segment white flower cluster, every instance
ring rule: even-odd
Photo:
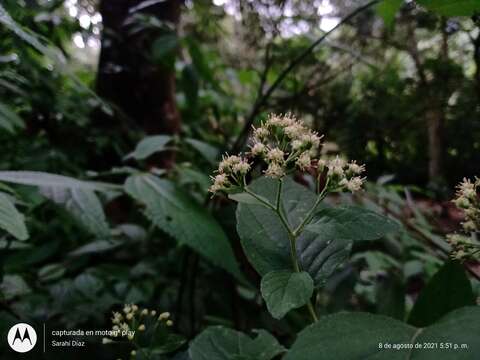
[[[222,191],[228,192],[229,190],[237,188],[243,186],[245,176],[251,168],[251,164],[244,158],[238,156],[232,155],[234,156],[224,156],[220,163],[217,171],[218,173],[216,176],[212,177],[213,183],[208,191],[215,193]]]
[[[466,221],[462,223],[463,227],[466,232],[475,232],[480,230],[480,199],[478,194],[480,191],[480,179],[476,178],[474,183],[468,179],[464,178],[463,180],[457,187],[456,199],[454,201],[455,205],[460,208],[464,210],[465,214],[465,219]]]
[[[266,121],[259,127],[253,129],[253,137],[250,152],[252,156],[261,158],[269,165],[265,171],[266,176],[274,178],[280,178],[286,175],[290,171],[296,168],[301,171],[306,171],[311,167],[314,162],[314,158],[319,152],[321,137],[316,133],[307,128],[303,123],[290,114],[282,115],[271,114]]]
[[[480,230],[480,199],[479,195],[480,189],[480,179],[476,178],[474,183],[465,177],[462,182],[457,187],[456,197],[453,201],[457,207],[463,209],[465,216],[465,220],[462,224],[463,232],[468,235],[456,234],[451,234],[447,236],[447,240],[452,247],[452,257],[459,260],[473,258],[475,255],[480,254],[480,244],[477,240],[476,235]]]
[[[163,324],[168,327],[173,326],[173,321],[169,319],[171,314],[168,312],[163,312],[157,318],[157,311],[144,308],[141,311],[138,306],[134,304],[129,304],[125,305],[122,312],[113,312],[113,315],[111,319],[113,325],[112,326],[111,336],[114,338],[125,336],[131,341],[134,339],[137,332],[145,332],[147,328],[146,324],[156,323],[158,327],[158,323]],[[111,343],[112,339],[106,337],[101,341],[105,344]]]
[[[347,190],[352,192],[360,190],[365,179],[359,176],[365,171],[364,165],[359,165],[354,161],[349,163],[338,157],[331,160],[319,159],[322,138],[289,113],[284,115],[271,114],[261,126],[253,129],[253,133],[250,145],[249,157],[262,159],[268,165],[264,172],[267,177],[279,179],[296,170],[305,171],[312,169],[317,169],[320,176],[326,168],[330,188],[336,190]],[[223,158],[217,171],[217,175],[212,177],[213,183],[209,190],[214,193],[221,191],[229,192],[243,186],[245,182],[245,175],[251,170],[251,165],[246,158],[235,156],[229,156]]]
[[[355,192],[361,190],[363,184],[366,178],[360,176],[365,170],[365,165],[359,165],[354,161],[348,162],[338,156],[330,160],[319,159],[318,166],[320,172],[326,171],[331,186],[339,188],[340,190],[345,189],[351,192]]]

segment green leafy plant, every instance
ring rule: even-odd
[[[230,198],[240,203],[237,209],[237,228],[245,253],[256,270],[262,275],[261,292],[269,311],[274,318],[280,319],[293,309],[306,305],[314,322],[318,320],[315,308],[311,301],[315,288],[321,287],[332,273],[347,259],[353,242],[374,240],[398,229],[398,225],[392,220],[371,211],[353,207],[325,207],[322,202],[328,194],[346,191],[360,191],[364,179],[360,176],[366,169],[354,161],[348,162],[338,157],[327,159],[321,156],[321,138],[291,114],[281,115],[272,115],[259,127],[254,130],[249,152],[244,156],[225,156],[220,164],[210,190],[215,193],[222,192],[230,194]],[[290,176],[298,171],[313,174],[315,193],[294,182]],[[248,184],[247,179],[256,160],[266,164],[264,175]]]

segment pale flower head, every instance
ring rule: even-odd
[[[245,160],[243,160],[233,165],[232,169],[234,173],[238,173],[242,175],[243,175],[247,174],[251,167],[249,163]]]
[[[262,126],[258,128],[254,128],[253,133],[254,138],[260,141],[268,137],[269,133],[269,130],[262,125]]]
[[[283,162],[284,160],[284,152],[278,148],[275,148],[268,151],[267,155],[267,159],[273,162]]]
[[[299,137],[304,133],[305,133],[305,128],[299,123],[294,123],[286,127],[284,131],[287,136],[292,139],[295,139]]]
[[[223,158],[219,165],[218,171],[221,173],[225,172],[229,172],[232,171],[233,166],[242,160],[239,156],[233,155],[231,156],[223,156]]]
[[[354,177],[347,181],[346,187],[349,191],[354,192],[361,190],[364,180],[363,178],[359,177]]]
[[[348,171],[354,174],[358,175],[364,172],[365,170],[365,165],[360,165],[355,162],[357,161],[351,161],[348,165]]]
[[[308,169],[311,165],[311,158],[308,152],[303,152],[299,157],[296,162],[296,164],[301,171]]]
[[[280,178],[284,176],[285,175],[285,171],[283,167],[277,163],[275,162],[271,162],[273,163],[270,163],[266,171],[265,170],[265,174],[267,177],[276,178]]]
[[[252,155],[257,156],[261,155],[265,153],[267,149],[265,145],[264,144],[260,142],[256,142],[251,148],[251,151]]]
[[[303,146],[304,148],[304,142],[300,140],[293,140],[291,143],[292,150],[298,150],[302,148]]]

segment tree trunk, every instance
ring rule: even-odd
[[[130,25],[134,15],[146,15],[154,17],[162,22],[170,23],[176,29],[179,22],[182,0],[169,0],[153,3],[149,5],[143,0],[101,0],[100,7],[104,28],[102,36],[102,45],[97,78],[97,90],[99,95],[114,104],[114,116],[109,116],[103,112],[98,112],[95,116],[96,125],[111,133],[112,130],[123,139],[128,146],[133,146],[132,140],[128,138],[133,126],[144,130],[148,134],[173,134],[178,132],[180,128],[180,117],[175,100],[175,78],[174,69],[152,62],[150,55],[153,43],[161,34],[157,28],[145,27],[138,31],[132,31],[134,26],[139,26],[138,22]],[[156,160],[157,165],[168,167],[174,161],[171,154]]]
[[[427,124],[428,134],[429,164],[429,178],[430,182],[438,182],[442,180],[443,176],[443,152],[444,146],[443,142],[444,134],[444,115],[442,109],[442,103],[427,110],[425,115]]]
[[[425,116],[427,124],[428,134],[429,156],[429,179],[430,183],[442,184],[444,178],[444,171],[443,167],[444,153],[444,130],[446,118],[446,109],[449,95],[450,95],[449,87],[450,75],[447,69],[447,65],[449,62],[449,52],[447,26],[447,22],[444,17],[441,22],[442,32],[442,41],[439,56],[441,63],[440,70],[435,74],[436,82],[430,85],[426,95],[428,102]],[[439,91],[437,86],[440,81],[445,86]]]

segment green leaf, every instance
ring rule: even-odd
[[[310,299],[313,293],[313,281],[309,274],[305,272],[296,273],[288,270],[270,272],[263,277],[261,281],[261,292],[269,311],[274,318],[280,319],[286,315],[291,310],[305,305]]]
[[[435,343],[440,344],[438,348],[413,351],[410,360],[467,360],[476,359],[480,353],[480,343],[479,339],[480,329],[480,306],[474,306],[472,307],[465,307],[454,311],[442,318],[433,325],[423,330],[418,330],[419,334],[415,341],[419,344],[430,343]],[[446,348],[448,343],[453,348]],[[467,347],[462,349],[462,345]]]
[[[16,209],[14,204],[11,200],[10,197],[3,193],[0,193],[0,228],[6,231],[19,240],[25,240],[29,237],[27,229],[24,220],[24,216]]]
[[[124,159],[134,158],[137,160],[142,160],[147,158],[154,153],[163,151],[167,150],[166,146],[172,139],[172,137],[167,135],[157,135],[151,136],[146,137],[139,142],[133,152],[127,155]]]
[[[192,360],[224,360],[228,359],[237,360],[270,360],[285,351],[285,350],[272,335],[263,330],[259,330],[255,339],[251,338],[245,334],[237,331],[220,326],[215,326],[208,328],[195,338],[190,346],[189,353]]]
[[[214,81],[213,73],[210,67],[208,62],[205,58],[204,54],[201,48],[200,48],[198,40],[193,38],[186,38],[187,44],[192,61],[195,68],[204,80],[212,84],[216,87],[218,87],[218,83]]]
[[[384,22],[387,27],[392,27],[397,13],[404,2],[404,0],[385,0],[381,2],[376,6],[377,13],[382,17]]]
[[[117,188],[117,185],[99,182],[78,180],[70,177],[42,172],[32,171],[0,171],[0,181],[3,181],[12,183],[42,187],[67,188],[80,188],[84,189],[104,191]]]
[[[108,251],[118,247],[122,244],[119,242],[114,242],[103,240],[98,240],[89,243],[78,248],[68,254],[70,256],[74,257],[83,255],[100,253]]]
[[[419,4],[425,7],[429,10],[433,11],[445,16],[471,16],[480,11],[480,0],[417,0],[418,4]]]
[[[198,75],[194,67],[190,65],[185,65],[182,71],[181,82],[183,91],[184,91],[187,102],[189,107],[193,110],[196,106],[198,97],[199,87],[199,82]]]
[[[218,160],[219,156],[219,149],[205,142],[195,139],[190,138],[186,138],[185,141],[187,143],[191,146],[201,155],[208,161],[213,164],[216,164]]]
[[[346,262],[349,258],[352,246],[352,241],[332,238],[327,238],[322,235],[305,230],[301,236],[297,240],[297,255],[301,268],[309,273],[314,280],[316,287],[323,286],[328,278],[334,273],[337,268]]]
[[[170,181],[158,178],[150,174],[141,174],[128,177],[125,184],[125,191],[132,197],[146,206],[146,215],[154,224],[183,244],[187,245],[212,262],[228,271],[239,278],[242,277],[228,238],[221,227],[208,211],[197,204],[195,200],[180,190]]]
[[[375,359],[405,360],[409,350],[390,351],[379,349],[379,343],[387,343],[394,344],[409,343],[417,330],[397,320],[382,316],[363,313],[341,313],[322,317],[320,321],[308,327],[299,333],[297,339],[284,360],[297,360],[330,359],[335,353],[335,360],[368,359]]]
[[[364,313],[340,313],[323,317],[320,321],[311,325],[299,333],[296,340],[284,360],[296,360],[329,359],[335,354],[335,360],[367,359],[404,360],[464,360],[473,359],[480,351],[480,343],[477,338],[480,331],[480,307],[465,307],[449,314],[430,327],[418,329],[394,319],[383,316]],[[445,348],[446,344],[457,345],[457,350]],[[426,348],[425,343],[432,344],[438,348]],[[461,344],[466,344],[468,349],[460,349]],[[408,345],[401,348],[394,348],[395,345]],[[391,348],[385,348],[385,344],[389,344]],[[407,347],[412,343],[412,348]]]
[[[240,193],[228,194],[228,198],[239,203],[251,204],[256,205],[262,205],[262,202],[250,194],[245,192]],[[262,200],[267,201],[269,201],[268,200],[260,196],[259,196]]]
[[[469,305],[475,305],[475,298],[470,281],[466,275],[463,267],[459,262],[453,261],[449,261],[436,273],[420,294],[410,314],[409,321],[410,324],[421,327],[428,326],[452,310]]]
[[[31,288],[30,288],[25,280],[21,276],[17,275],[5,275],[2,280],[0,284],[0,293],[3,300],[11,300],[18,297],[23,297],[28,294],[32,292]]]
[[[236,214],[237,220],[237,231],[240,237],[242,246],[250,262],[262,276],[271,271],[291,269],[290,245],[287,231],[275,213],[271,210],[261,205],[243,202],[238,205]],[[351,242],[308,231],[304,231],[297,241],[297,255],[302,269],[308,272],[318,286],[323,284],[326,279],[349,257]],[[314,204],[316,196],[313,192],[287,178],[284,182],[282,195],[284,211],[292,228],[297,227],[305,217]],[[249,188],[273,205],[276,200],[277,182],[267,178],[261,178],[250,184]]]
[[[0,103],[0,127],[2,127],[9,132],[13,134],[16,128],[24,128],[24,123],[22,119],[11,109],[7,105]]]
[[[343,206],[342,207],[328,208],[323,209],[318,212],[311,224],[306,227],[307,230],[318,234],[325,238],[332,239],[339,239],[355,241],[370,240],[375,240],[380,238],[387,234],[400,230],[399,225],[393,220],[361,207]]]
[[[110,229],[101,203],[94,191],[80,188],[66,189],[50,187],[41,187],[41,193],[48,198],[58,204],[64,206],[83,227],[97,238],[110,238]]]
[[[164,65],[170,68],[173,68],[175,61],[176,53],[179,43],[177,36],[174,32],[164,34],[155,40],[152,46],[152,54],[154,59]]]
[[[389,275],[389,276],[378,279],[376,286],[376,294],[377,313],[383,315],[389,316],[399,320],[404,320],[405,316],[405,297],[406,289],[401,279],[394,275]]]

